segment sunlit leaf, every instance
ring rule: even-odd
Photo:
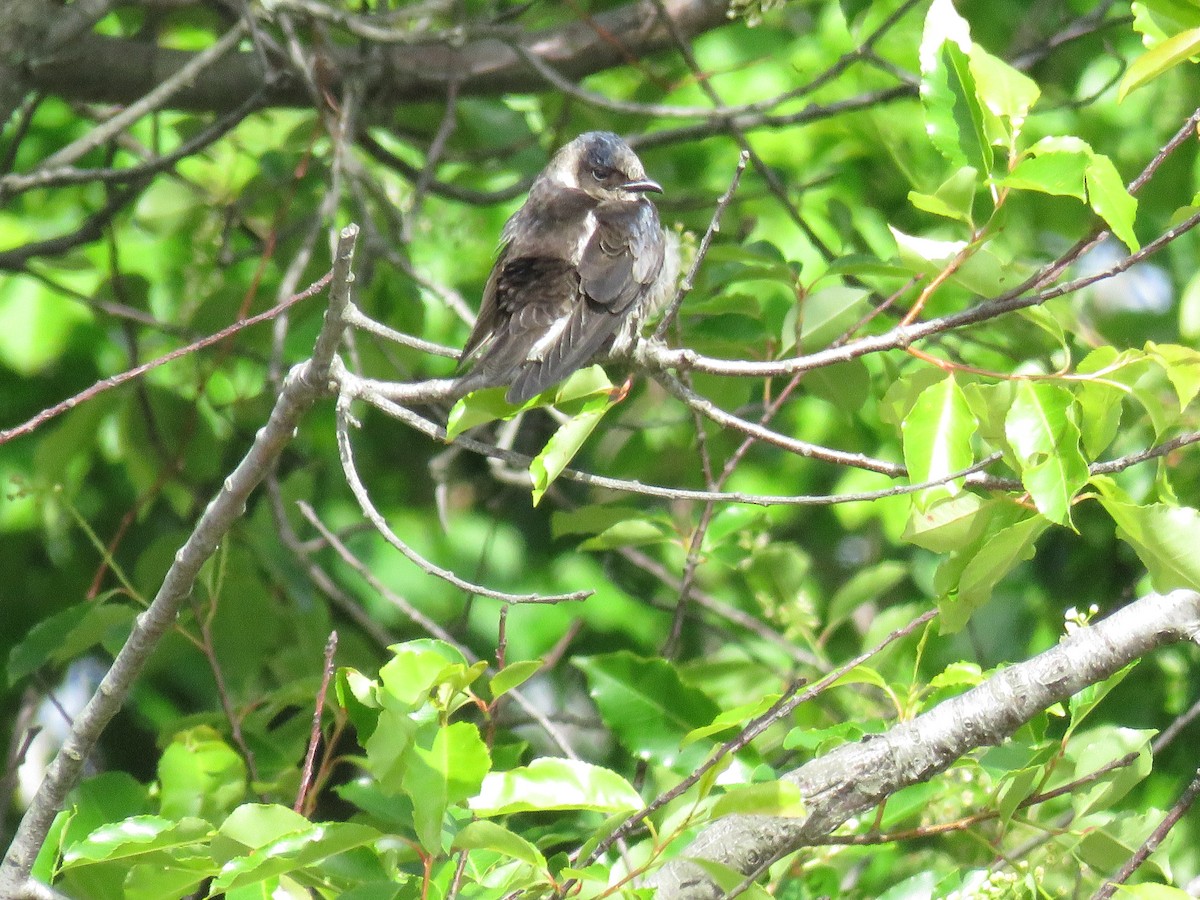
[[[492,772],[485,777],[479,794],[470,800],[470,808],[479,816],[504,815],[521,811],[582,809],[603,812],[628,812],[642,807],[643,801],[625,779],[611,770],[580,761],[543,757],[535,760],[527,766],[501,772]]]

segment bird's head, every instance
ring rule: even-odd
[[[631,148],[618,136],[610,132],[597,131],[584,133],[558,151],[547,170],[547,175],[564,186],[580,190],[599,200],[631,200],[647,192],[662,192],[661,185],[647,177],[643,165]]]

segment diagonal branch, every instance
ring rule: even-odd
[[[0,897],[18,897],[36,891],[37,884],[29,880],[29,873],[58,811],[64,807],[67,795],[82,773],[84,764],[109,721],[118,712],[166,631],[173,625],[182,606],[190,594],[202,566],[210,558],[235,521],[244,513],[248,498],[289,443],[303,415],[328,389],[330,357],[320,366],[315,358],[293,367],[266,424],[259,431],[252,446],[206,508],[184,545],[179,549],[151,605],[136,617],[133,629],[93,697],[74,722],[70,733],[51,765],[0,866]],[[342,231],[333,272],[330,306],[317,346],[333,344],[345,326],[339,313],[348,305],[351,280],[350,263],[358,228],[351,226]]]
[[[687,849],[687,857],[672,860],[652,878],[659,900],[712,900],[722,893],[695,859],[716,862],[752,878],[780,858],[823,838],[850,817],[864,812],[903,787],[928,780],[974,749],[1000,744],[1037,713],[1110,676],[1156,648],[1183,641],[1200,642],[1200,592],[1179,590],[1165,595],[1151,594],[1130,604],[1096,624],[1076,630],[1052,648],[1031,659],[1004,669],[983,683],[890,730],[840,747],[783,776],[801,789],[807,814],[795,819],[731,815],[705,828]]]

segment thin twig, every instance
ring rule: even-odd
[[[1200,794],[1200,768],[1193,779],[1160,823],[1123,865],[1116,875],[1093,894],[1092,900],[1110,900],[1118,886],[1125,883],[1132,875],[1164,841],[1171,830],[1187,812]]]
[[[327,691],[334,672],[334,658],[338,642],[338,632],[332,629],[324,649],[324,665],[320,684],[316,699],[311,730],[300,783],[293,809],[297,813],[304,813],[308,791],[311,787],[313,779],[313,770],[317,748],[320,742],[322,721]]]
[[[718,200],[708,227],[702,239],[688,272],[677,288],[675,295],[655,329],[652,338],[660,341],[672,323],[684,299],[693,287],[695,277],[710,248],[713,238],[720,228],[720,218],[736,191],[749,158],[747,151],[743,150],[740,154],[731,183],[725,192]]]
[[[509,603],[557,603],[583,600],[594,593],[590,589],[561,594],[545,595],[535,593],[517,594],[501,591],[471,582],[421,556],[393,532],[386,520],[374,505],[357,471],[349,434],[352,420],[348,407],[352,397],[347,393],[342,393],[337,404],[337,439],[344,475],[363,513],[385,540],[420,569],[470,594],[477,594]],[[340,381],[346,372],[339,364],[337,376]]]
[[[0,446],[12,439],[32,432],[49,420],[69,410],[107,390],[117,387],[143,375],[156,368],[181,357],[216,344],[247,328],[272,318],[299,302],[320,292],[333,279],[330,272],[304,290],[263,312],[235,323],[222,330],[120,374],[100,380],[74,396],[42,411],[27,421],[15,427],[0,431]]]
[[[891,633],[874,646],[848,661],[802,691],[803,683],[796,683],[777,700],[768,710],[749,722],[734,739],[724,744],[695,771],[677,785],[657,797],[641,810],[631,815],[612,832],[599,842],[581,865],[589,865],[599,859],[608,848],[619,839],[628,836],[640,822],[672,800],[681,795],[716,765],[731,754],[739,751],[777,722],[781,721],[799,706],[821,694],[844,675],[901,638],[906,636],[933,619],[937,614],[937,610],[929,610]]]
[[[239,21],[215,43],[189,60],[186,64],[137,101],[124,107],[121,111],[83,136],[45,159],[39,169],[56,169],[70,165],[92,150],[100,147],[141,117],[160,108],[179,90],[193,83],[200,72],[212,65],[233,48],[245,33],[245,23]]]

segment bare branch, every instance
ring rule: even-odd
[[[179,549],[151,605],[137,617],[131,633],[90,701],[79,715],[24,816],[0,866],[0,897],[20,896],[36,885],[28,880],[32,865],[55,817],[82,772],[83,766],[108,722],[117,713],[165,632],[174,625],[180,608],[190,594],[202,565],[210,558],[235,521],[244,513],[248,497],[292,438],[303,415],[325,391],[329,376],[310,360],[293,368],[265,426],[258,432],[252,446],[206,508],[184,545]],[[351,256],[357,228],[344,229],[331,278],[334,285],[331,307],[340,308],[348,302]],[[329,331],[340,332],[344,326],[335,317],[327,317],[321,336]]]

